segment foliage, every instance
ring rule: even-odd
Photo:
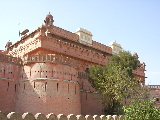
[[[160,107],[154,107],[154,104],[153,106],[155,99],[150,100],[148,99],[134,99],[130,102],[132,103],[128,106],[124,106],[123,108],[125,113],[125,119],[128,120],[160,120]]]
[[[131,55],[130,52],[122,51],[123,52],[119,52],[119,54],[115,54],[112,56],[111,56],[110,60],[107,64],[107,65],[103,67],[99,65],[95,66],[91,66],[89,69],[89,81],[91,84],[95,89],[97,91],[101,94],[102,94],[102,98],[101,99],[103,104],[107,107],[104,108],[108,111],[112,108],[111,112],[112,111],[115,111],[115,107],[117,109],[121,109],[122,105],[123,98],[129,98],[139,96],[146,97],[147,92],[142,92],[145,91],[146,91],[146,87],[144,87],[139,84],[137,79],[133,77],[132,70],[133,70],[137,68],[137,61],[136,57]]]

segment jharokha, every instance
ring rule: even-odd
[[[53,25],[54,20],[52,15],[48,14],[45,19],[43,24],[33,31],[27,34],[28,29],[19,34],[22,35],[20,40],[13,44],[9,41],[5,47],[5,51],[0,50],[0,111],[7,113],[14,111],[21,114],[27,112],[34,113],[32,114],[40,113],[49,114],[47,113],[64,114],[76,114],[74,115],[81,114],[85,115],[88,114],[92,115],[97,114],[103,114],[103,107],[99,101],[98,96],[99,95],[91,86],[87,79],[88,75],[87,71],[90,65],[100,65],[104,66],[109,61],[109,57],[122,49],[121,45],[115,42],[111,42],[109,46],[107,46],[92,40],[92,33],[85,29],[80,28],[74,33],[68,31]],[[137,53],[133,53],[137,58],[138,64],[138,68],[133,71],[134,75],[141,78],[141,83],[145,84],[145,64],[139,62]]]

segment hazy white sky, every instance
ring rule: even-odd
[[[11,0],[3,1],[5,0],[0,0],[0,50],[4,50],[4,46],[9,40],[14,43],[20,39],[18,34],[19,30],[22,31],[25,29],[29,29],[31,31],[35,29],[42,24],[45,17],[49,12],[53,15],[54,19],[54,25],[62,28],[72,32],[75,32],[77,28],[81,27],[86,29],[92,32],[93,36],[93,40],[107,45],[111,42],[116,40],[117,43],[121,44],[124,49],[129,51],[132,53],[137,52],[139,56],[139,60],[146,63],[146,76],[148,77],[145,84],[160,85],[160,64],[159,66],[160,58],[160,1],[158,0]]]

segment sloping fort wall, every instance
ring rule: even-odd
[[[15,99],[16,94],[18,86],[17,84],[19,79],[19,75],[22,63],[22,61],[21,59],[6,55],[2,54],[0,54],[0,110],[1,110],[6,113],[7,113],[11,111],[15,111],[16,100]]]

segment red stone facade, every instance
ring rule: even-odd
[[[5,52],[0,51],[0,105],[0,111],[7,113],[14,111],[20,113],[30,112],[34,114],[39,113],[50,114],[48,113],[60,114],[62,113],[67,115],[70,114],[74,114],[76,115],[81,114],[85,115],[88,114],[92,115],[96,114],[103,115],[103,107],[98,99],[98,94],[91,86],[87,79],[88,75],[86,71],[90,65],[105,65],[109,60],[109,58],[112,54],[112,48],[92,40],[92,44],[85,44],[80,42],[79,36],[75,33],[70,32],[63,29],[55,26],[50,23],[45,22],[45,24],[39,27],[35,30],[28,34],[24,34],[19,41],[12,45],[11,42],[7,43]],[[144,67],[139,67],[137,70],[133,71],[136,76],[141,78],[141,82],[144,83],[145,81]],[[46,20],[51,21],[49,20],[53,18],[47,18]]]

